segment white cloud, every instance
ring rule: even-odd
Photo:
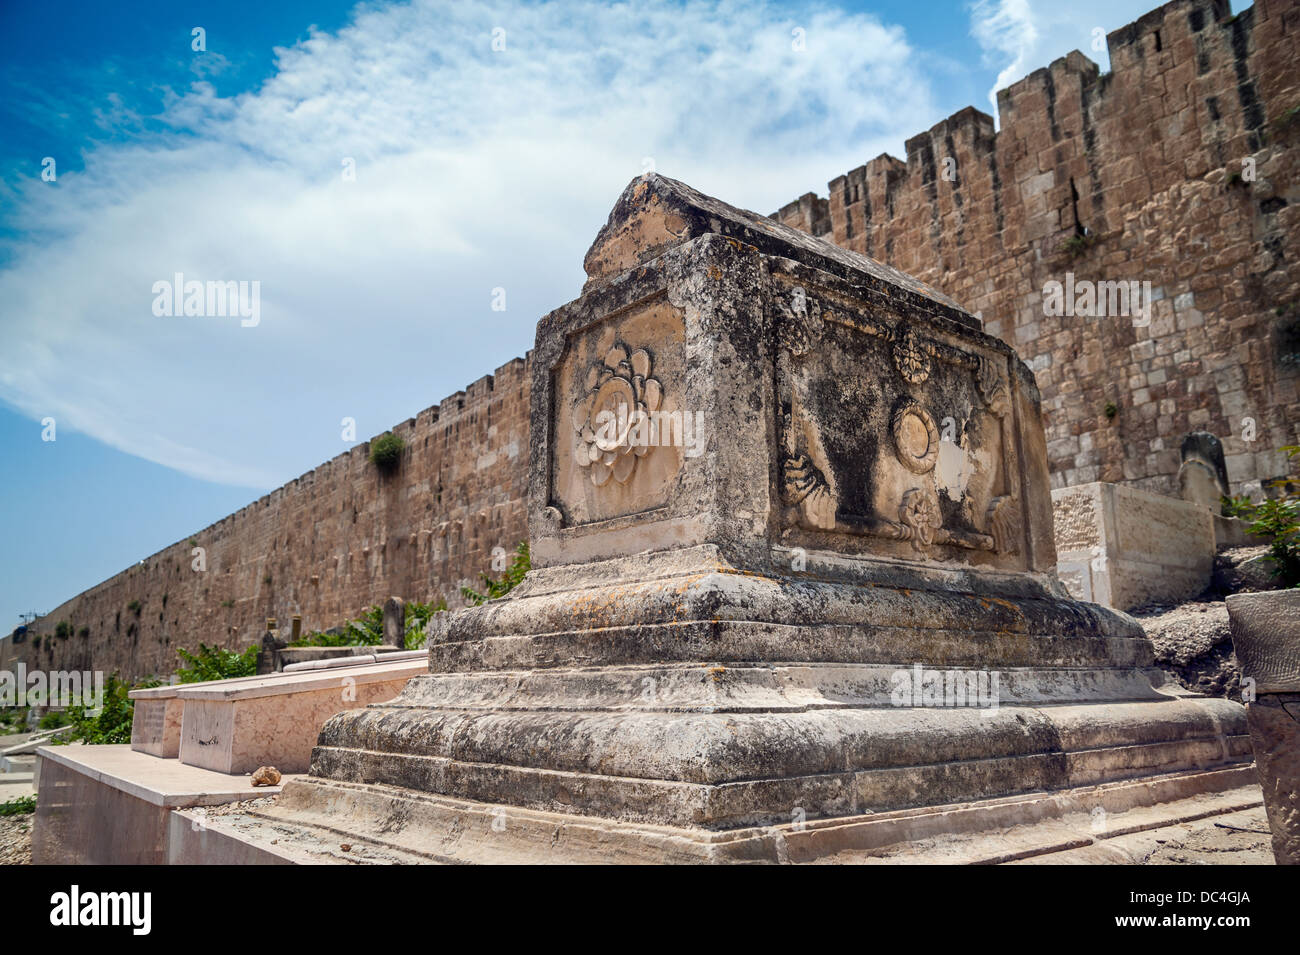
[[[536,318],[578,293],[583,253],[621,190],[651,156],[660,172],[764,213],[913,135],[935,111],[919,62],[902,33],[869,16],[825,11],[796,16],[778,6],[711,0],[684,4],[490,4],[472,2],[359,8],[347,28],[278,51],[278,70],[259,90],[222,98],[203,80],[168,102],[162,118],[176,134],[99,147],[86,158],[85,171],[18,188],[12,224],[30,232],[0,273],[1,397],[37,419],[46,415],[134,454],[209,480],[272,487],[344,449],[338,421],[352,415],[363,439],[441,399],[530,346]],[[194,279],[260,280],[262,324],[244,329],[235,318],[157,318],[151,313],[152,284],[179,271]],[[491,289],[507,288],[509,311],[490,311]],[[357,182],[341,180],[343,158],[356,159]],[[491,51],[491,30],[506,29],[506,51]],[[795,26],[806,30],[806,51],[790,49]],[[132,119],[126,105],[112,100],[115,125]]]
[[[996,93],[1032,72],[1077,49],[1105,71],[1109,66],[1105,35],[1135,20],[1157,5],[1153,0],[1092,0],[1088,3],[1062,3],[1057,0],[978,0],[970,5],[971,35],[982,49],[986,65],[999,69],[997,79],[988,94],[993,116],[997,116]]]

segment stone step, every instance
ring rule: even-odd
[[[1057,792],[770,827],[720,831],[659,826],[477,803],[386,786],[323,782],[285,789],[276,806],[248,811],[187,810],[174,813],[171,862],[228,863],[268,862],[309,864],[470,863],[770,862],[850,864],[911,863],[980,864],[1014,862],[1110,845],[1086,858],[1062,856],[1061,860],[1114,863],[1139,861],[1141,845],[1158,843],[1160,834],[1141,842],[1134,837],[1260,807],[1262,798],[1251,766],[1153,777]],[[1253,817],[1242,829],[1260,826]]]

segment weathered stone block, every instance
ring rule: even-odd
[[[1093,483],[1052,490],[1059,575],[1075,598],[1126,611],[1148,602],[1185,600],[1201,593],[1211,581],[1216,543],[1214,517],[1208,508],[1191,502],[1113,484]]]
[[[683,832],[787,823],[792,814],[839,816],[1238,762],[1245,752],[1244,712],[1232,702],[1193,698],[1163,682],[1141,629],[1128,617],[1069,599],[1056,576],[1046,456],[1037,389],[1026,366],[944,296],[884,266],[701,195],[674,181],[652,176],[629,185],[587,257],[589,280],[581,298],[540,321],[533,365],[529,510],[534,569],[506,598],[434,618],[427,675],[413,679],[397,700],[334,716],[322,729],[309,779],[290,785],[283,813],[365,798],[372,783],[494,804],[679,827]],[[681,411],[683,440],[662,440],[665,417]],[[658,414],[658,441],[637,432]],[[963,688],[949,705],[927,699]],[[945,669],[941,687],[922,671]]]

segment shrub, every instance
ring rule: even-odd
[[[404,441],[401,437],[388,432],[372,441],[370,449],[370,460],[381,472],[390,472],[398,466],[405,446]]]
[[[1300,586],[1300,484],[1294,478],[1285,478],[1270,482],[1269,486],[1280,491],[1276,497],[1267,498],[1258,504],[1252,504],[1246,497],[1222,498],[1225,515],[1232,509],[1232,515],[1251,521],[1250,532],[1269,541],[1269,551],[1267,558],[1272,565],[1272,573],[1284,587]],[[1280,450],[1286,453],[1293,466],[1300,457],[1300,446],[1284,446]]]
[[[138,600],[133,600],[128,603],[127,609],[137,616],[140,615],[142,608],[142,603]]]
[[[1099,241],[1095,234],[1089,233],[1087,234],[1077,234],[1071,237],[1063,243],[1063,248],[1069,258],[1074,259],[1081,257]]]
[[[90,633],[90,627],[83,625],[78,632],[78,636],[84,639],[89,637]]]
[[[127,696],[131,688],[114,673],[105,682],[103,707],[98,716],[89,716],[82,705],[69,706],[66,711],[72,730],[51,741],[53,745],[66,745],[75,741],[82,741],[89,745],[130,743],[133,712],[133,703]]]
[[[1221,496],[1221,514],[1225,517],[1250,519],[1254,511],[1254,504],[1248,495],[1237,495],[1233,496]]]
[[[222,607],[227,609],[235,607],[235,601],[232,599],[222,600],[221,605]]]
[[[461,588],[462,596],[470,603],[477,606],[489,600],[505,596],[521,581],[531,566],[528,543],[524,541],[517,546],[514,557],[501,578],[494,581],[485,574],[479,574],[486,585],[486,593],[480,593],[468,587]]]
[[[55,635],[61,639],[67,639],[73,634],[73,626],[68,620],[61,620],[56,626]]]
[[[0,817],[7,817],[34,813],[36,809],[36,795],[16,797],[0,804]]]
[[[192,654],[182,647],[177,649],[178,656],[190,666],[178,669],[177,676],[180,683],[192,683],[255,675],[260,647],[256,644],[241,652],[207,645],[200,642],[198,653]]]
[[[64,711],[56,710],[48,710],[41,718],[38,723],[38,728],[42,730],[54,729],[68,725],[71,722],[67,715]]]
[[[306,635],[291,644],[296,647],[313,646],[327,647],[380,645],[383,641],[383,609],[381,605],[373,605],[363,610],[356,620],[349,622],[338,634],[318,631]],[[447,610],[446,601],[440,598],[436,603],[406,602],[405,607],[403,648],[408,649],[420,649],[425,645],[427,623],[434,613]]]

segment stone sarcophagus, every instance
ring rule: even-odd
[[[397,700],[337,715],[322,730],[309,779],[288,785],[276,812],[323,820],[341,805],[376,834],[418,824],[448,858],[487,858],[502,840],[529,858],[766,859],[778,857],[802,819],[837,819],[1237,763],[1250,758],[1240,706],[1198,698],[1165,684],[1141,629],[1129,617],[1070,599],[1056,578],[1052,512],[1038,392],[1027,366],[953,302],[888,267],[704,196],[678,182],[652,175],[629,185],[587,255],[584,294],[539,322],[533,366],[529,521],[534,570],[507,598],[437,617],[426,676],[414,678]]]

